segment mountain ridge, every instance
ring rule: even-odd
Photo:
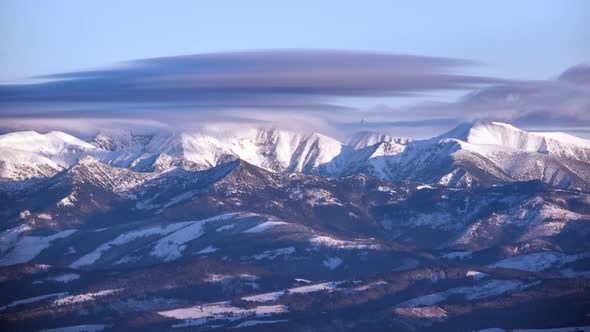
[[[477,122],[461,125],[441,135],[425,140],[404,139],[376,133],[363,132],[353,135],[345,144],[319,133],[304,134],[272,128],[242,130],[229,135],[216,136],[194,131],[182,131],[177,133],[135,134],[130,131],[100,132],[88,143],[65,133],[53,132],[44,135],[33,132],[18,132],[0,136],[0,146],[5,152],[0,162],[0,173],[4,180],[23,180],[29,177],[42,177],[51,176],[73,165],[80,158],[90,155],[104,163],[141,172],[162,172],[178,167],[190,170],[204,170],[239,158],[253,165],[275,172],[297,172],[332,177],[345,176],[360,173],[377,176],[390,181],[414,181],[455,186],[489,185],[514,181],[540,180],[562,188],[590,188],[590,171],[585,166],[590,164],[590,141],[561,133],[544,133],[526,132],[508,124],[496,122]]]
[[[590,191],[580,187],[589,163],[537,150],[542,145],[524,144],[530,151],[449,137],[420,141],[398,140],[383,136],[361,135],[355,147],[315,135],[255,131],[248,135],[223,138],[201,135],[122,136],[120,142],[100,136],[93,152],[77,154],[72,163],[56,167],[55,173],[26,180],[0,182],[0,293],[0,318],[13,330],[35,330],[42,327],[95,324],[115,330],[159,331],[185,328],[198,331],[246,329],[254,322],[280,324],[286,330],[307,331],[316,326],[324,330],[358,330],[443,331],[480,329],[481,314],[522,326],[522,310],[547,306],[548,314],[530,320],[534,327],[580,326],[586,323],[587,282],[590,257]],[[211,156],[227,155],[205,165],[189,155],[208,148]],[[242,144],[250,155],[234,153]],[[556,321],[554,310],[568,310]],[[50,161],[50,156],[20,151]],[[319,152],[325,144],[334,149]],[[371,145],[376,137],[384,139]]]

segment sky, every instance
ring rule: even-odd
[[[3,0],[0,6],[0,128],[35,129],[41,125],[80,127],[81,120],[153,122],[173,126],[192,126],[203,122],[266,123],[282,126],[294,126],[341,135],[364,129],[382,131],[398,136],[421,136],[467,121],[494,119],[511,122],[524,128],[567,131],[585,137],[590,133],[590,1],[414,1],[410,2],[368,1],[347,4],[340,1],[161,1],[53,1]]]

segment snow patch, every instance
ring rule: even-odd
[[[283,225],[287,224],[286,222],[278,221],[266,221],[256,226],[246,230],[241,233],[258,233],[262,232],[279,225]]]
[[[444,258],[453,259],[457,259],[461,260],[466,258],[470,258],[473,252],[469,251],[458,251],[454,252],[450,252],[446,254],[443,255]]]
[[[221,232],[230,230],[234,228],[235,226],[235,224],[227,224],[229,225],[225,225],[220,227],[216,229],[217,232]]]
[[[324,266],[331,270],[333,270],[340,266],[343,262],[343,261],[341,258],[337,257],[330,257],[322,261]]]
[[[363,285],[362,285],[352,288],[352,290],[361,292],[362,291],[368,290],[378,286],[388,284],[388,283],[382,280],[378,280],[378,281],[373,282]]]
[[[474,286],[454,288],[441,292],[417,297],[399,304],[398,307],[413,307],[432,306],[444,301],[452,295],[463,295],[464,299],[468,301],[497,296],[520,289],[523,285],[522,281],[514,280],[491,280],[482,284]]]
[[[158,312],[158,314],[164,317],[173,318],[183,320],[197,320],[205,318],[220,319],[229,319],[237,317],[255,316],[264,317],[282,313],[288,312],[287,307],[283,305],[264,305],[251,308],[242,308],[231,305],[229,301],[212,303],[184,308]],[[189,325],[177,325],[173,327],[191,326]]]
[[[98,324],[90,324],[88,325],[80,325],[64,327],[49,329],[42,330],[39,332],[95,332],[104,330],[106,327],[106,325]]]
[[[429,189],[436,189],[433,186],[424,184],[425,185],[419,185],[415,188],[418,190]]]
[[[181,257],[187,243],[199,237],[203,234],[203,226],[208,223],[216,221],[224,221],[232,219],[239,214],[231,213],[198,221],[194,221],[174,223],[166,225],[150,227],[145,229],[127,232],[118,236],[114,239],[101,245],[90,253],[78,259],[70,265],[73,269],[93,264],[100,259],[103,253],[110,250],[114,247],[124,245],[128,243],[142,238],[154,236],[162,237],[154,243],[151,255],[167,261],[171,261]]]
[[[372,243],[374,239],[356,239],[351,241],[347,240],[343,240],[327,236],[314,236],[309,240],[312,245],[319,246],[331,247],[341,249],[377,249],[380,247],[376,244]]]
[[[29,210],[25,210],[19,213],[19,219],[25,219],[31,217],[31,212]]]
[[[575,261],[587,255],[567,255],[557,252],[548,251],[550,252],[540,252],[506,258],[488,266],[492,268],[504,268],[521,270],[533,272],[537,272],[546,270],[556,266]]]
[[[119,292],[123,290],[123,288],[119,288],[121,289],[103,290],[101,291],[82,294],[68,296],[54,301],[52,305],[56,306],[68,305],[72,304],[84,302],[93,301],[97,298],[103,297],[109,295]]]
[[[74,207],[77,200],[76,196],[73,194],[72,194],[68,196],[59,201],[57,204],[58,207]]]
[[[99,260],[103,253],[111,249],[116,246],[124,245],[132,241],[149,236],[166,235],[188,225],[189,223],[183,222],[185,223],[176,223],[168,225],[158,226],[125,233],[118,236],[114,239],[101,245],[89,253],[81,257],[70,265],[73,268],[78,268],[92,264]]]
[[[263,253],[255,255],[252,257],[256,260],[260,260],[267,259],[271,260],[276,258],[280,256],[284,256],[293,254],[297,250],[293,247],[287,247],[285,248],[280,248],[272,250],[264,251]]]
[[[49,236],[25,236],[19,237],[19,234],[31,228],[27,226],[20,226],[15,228],[7,230],[0,235],[0,254],[3,254],[0,258],[0,266],[4,266],[28,262],[34,258],[51,245],[52,242],[59,239],[65,238],[77,231],[75,230],[65,230]]]
[[[241,274],[236,275],[226,274],[209,274],[205,280],[203,281],[210,283],[216,283],[223,282],[227,280],[233,280],[238,279],[250,281],[258,280],[258,276],[252,275],[247,273],[243,273]]]
[[[68,292],[62,292],[58,293],[55,293],[38,296],[14,301],[6,305],[2,306],[0,306],[0,311],[5,310],[8,308],[20,305],[32,303],[56,297],[63,297],[68,295]]]
[[[337,289],[339,285],[343,283],[343,281],[330,281],[332,282],[327,282],[303,286],[291,288],[284,290],[242,297],[242,300],[254,302],[275,302],[286,293],[295,294],[305,294],[318,292],[323,291],[333,291]]]
[[[65,273],[67,274],[62,274],[60,275],[47,277],[46,280],[59,282],[64,283],[68,283],[74,280],[76,280],[80,278],[80,275],[76,273]]]
[[[408,307],[398,308],[394,309],[394,312],[398,315],[406,318],[419,319],[434,319],[438,320],[446,318],[448,314],[445,310],[437,306],[429,306],[425,307],[421,307],[407,308]]]
[[[41,214],[37,214],[37,218],[44,220],[51,220],[53,219],[51,215],[52,214],[46,213],[39,213]]]
[[[249,320],[240,323],[232,328],[238,328],[249,327],[259,325],[274,324],[279,323],[288,322],[288,320]]]
[[[197,252],[197,254],[204,254],[213,253],[219,250],[219,249],[214,247],[210,245],[205,248]]]
[[[484,278],[489,275],[485,273],[478,271],[470,270],[466,272],[466,276],[468,277],[472,277],[475,280],[479,280]]]

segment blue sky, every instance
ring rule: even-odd
[[[2,80],[22,79],[30,76],[104,66],[120,61],[153,57],[226,51],[277,48],[318,48],[363,50],[472,59],[485,63],[488,68],[479,69],[480,73],[511,78],[542,79],[555,75],[571,65],[587,61],[590,56],[590,29],[587,22],[590,18],[590,4],[586,1],[417,1],[400,2],[390,1],[364,1],[349,6],[341,1],[171,1],[50,1],[4,0],[0,5],[0,38],[3,42],[1,61],[3,69],[0,73]]]
[[[414,1],[410,2],[376,1],[357,2],[353,5],[339,1],[295,1],[291,2],[265,1],[51,1],[5,0],[0,3],[0,67],[0,84],[27,83],[31,77],[43,75],[111,67],[129,60],[188,55],[261,50],[342,50],[442,58],[473,61],[478,63],[436,70],[436,75],[452,70],[452,74],[492,79],[517,80],[554,80],[567,69],[590,61],[590,1]],[[425,89],[401,98],[397,92],[378,96],[373,93],[368,96],[355,94],[339,95],[336,102],[329,103],[371,111],[375,105],[385,106],[394,121],[407,119],[407,111],[393,112],[392,108],[410,105],[416,109],[423,102],[451,102],[477,88],[482,88],[478,84],[461,89]],[[473,118],[457,116],[458,120]]]

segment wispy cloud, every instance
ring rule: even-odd
[[[459,74],[463,69],[480,65],[472,61],[435,57],[346,51],[284,50],[205,54],[138,60],[110,68],[58,74],[41,77],[42,83],[11,85],[0,85],[0,117],[4,125],[23,123],[33,124],[44,118],[77,119],[117,119],[123,121],[134,119],[149,119],[178,126],[190,126],[204,122],[279,124],[328,131],[374,130],[410,134],[422,130],[422,136],[448,128],[460,122],[482,119],[504,120],[526,127],[590,128],[590,65],[579,65],[568,69],[553,79],[528,81]],[[453,89],[465,95],[454,102],[436,102],[428,99],[430,92]],[[381,103],[390,97],[421,96],[418,104],[392,107]],[[359,98],[370,100],[379,106],[362,110],[348,101]],[[364,117],[369,123],[359,124]]]
[[[266,51],[208,54],[149,59],[130,62],[114,68],[51,75],[40,78],[50,81],[33,84],[0,86],[0,101],[3,109],[26,106],[46,108],[53,105],[82,104],[115,104],[127,103],[168,107],[188,107],[192,110],[200,108],[231,108],[318,109],[347,107],[333,103],[334,97],[369,97],[402,96],[436,90],[472,89],[483,84],[499,83],[497,79],[452,73],[458,68],[475,64],[465,60],[419,56],[339,51],[292,50],[288,51]]]
[[[460,112],[473,112],[478,115],[505,119],[518,124],[534,126],[569,125],[590,125],[590,66],[584,65],[579,65],[568,69],[555,79],[536,81],[515,81],[489,87],[470,93],[453,106]]]
[[[375,107],[367,112],[367,116],[375,118],[379,122],[391,122],[390,116],[394,114],[410,114],[417,118],[429,119],[440,118],[462,121],[480,120],[485,119],[510,121],[525,126],[578,126],[583,125],[590,126],[590,66],[584,65],[578,65],[568,69],[554,79],[529,81],[525,80],[507,80],[498,84],[492,84],[482,88],[473,90],[457,100],[452,102],[440,102],[424,101],[412,106],[394,108],[386,106]]]

